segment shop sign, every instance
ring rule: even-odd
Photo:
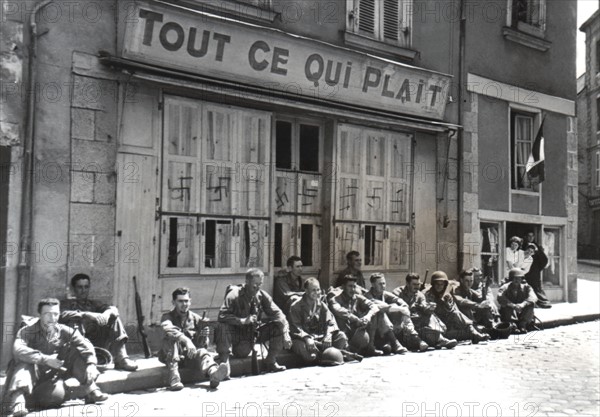
[[[450,76],[372,56],[318,41],[288,34],[275,29],[258,26],[199,12],[184,12],[167,6],[138,1],[134,17],[127,22],[122,57],[134,60],[214,78],[292,94],[398,113],[443,120],[450,80]]]

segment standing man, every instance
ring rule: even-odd
[[[393,290],[393,294],[401,298],[409,306],[412,321],[418,334],[428,345],[433,346],[437,349],[445,348],[450,349],[454,348],[458,342],[454,339],[449,340],[442,335],[448,330],[445,325],[434,313],[437,304],[427,302],[424,295],[420,290],[421,285],[419,273],[409,273],[406,277],[406,285]]]
[[[360,287],[359,289],[365,290],[362,292],[366,292],[366,285],[364,277],[361,270],[362,264],[362,260],[359,251],[349,251],[346,256],[347,266],[344,270],[340,272],[335,283],[335,287],[339,287],[342,286],[346,276],[349,275],[353,275],[356,279],[356,286]]]
[[[103,401],[109,397],[100,391],[95,382],[99,375],[96,365],[97,361],[92,344],[81,335],[77,330],[58,323],[60,312],[60,302],[53,298],[45,298],[38,303],[39,320],[20,329],[17,334],[13,347],[13,360],[9,368],[5,387],[6,415],[23,416],[27,414],[26,402],[36,408],[48,408],[48,393],[62,392],[62,400],[84,397],[87,405]],[[81,385],[76,391],[65,394],[64,380],[75,377]],[[36,391],[43,383],[46,387],[44,395],[38,395]],[[56,379],[58,372],[60,377]]]
[[[539,308],[543,308],[547,309],[552,307],[542,287],[542,272],[548,264],[548,258],[540,245],[539,249],[533,242],[525,245],[525,252],[524,269],[526,282],[531,286],[535,293],[537,298],[536,306]]]
[[[216,388],[222,380],[228,376],[228,368],[226,364],[217,365],[210,354],[202,345],[201,340],[202,330],[205,325],[204,320],[198,315],[190,311],[191,301],[189,288],[178,288],[172,292],[172,303],[174,308],[169,312],[162,315],[161,324],[164,335],[159,353],[159,360],[167,366],[169,373],[169,390],[178,391],[183,388],[179,372],[179,365],[199,371],[200,375],[210,378],[210,388]]]
[[[422,352],[428,349],[428,344],[422,341],[415,329],[414,325],[410,318],[410,310],[406,302],[397,296],[390,292],[386,291],[386,280],[384,274],[380,273],[375,273],[370,276],[371,288],[364,296],[375,303],[379,308],[380,314],[387,316],[394,326],[394,333],[400,341],[412,350],[417,350]]]
[[[137,364],[129,358],[125,347],[128,337],[124,326],[120,319],[117,307],[104,304],[98,301],[89,299],[90,285],[91,280],[88,275],[82,273],[72,276],[71,285],[75,298],[61,301],[62,310],[60,317],[60,323],[73,327],[78,328],[81,332],[93,345],[107,349],[113,356],[116,369],[131,371],[137,370]]]
[[[475,344],[480,342],[489,340],[489,336],[478,332],[473,325],[473,321],[464,315],[457,307],[453,297],[448,291],[449,280],[446,274],[442,271],[437,271],[432,274],[431,281],[431,287],[426,291],[425,296],[428,302],[437,304],[434,311],[446,326],[448,335],[459,340],[470,340]]]
[[[525,275],[523,270],[519,268],[514,268],[509,271],[509,282],[499,288],[497,298],[500,305],[500,314],[503,321],[512,323],[515,327],[514,333],[525,333],[529,330],[540,330],[535,328],[534,321],[534,306],[537,301],[537,298],[533,289],[527,283],[523,281]]]
[[[273,300],[284,312],[287,315],[293,302],[303,297],[303,290],[302,273],[303,265],[300,257],[296,256],[291,256],[287,261],[287,272],[285,275],[281,275],[275,278],[273,294]]]
[[[319,282],[316,278],[310,277],[304,284],[305,291],[302,297],[294,302],[291,307],[289,316],[290,324],[290,332],[292,340],[292,350],[301,357],[307,363],[320,361],[323,351],[331,347],[339,349],[346,349],[348,345],[348,340],[345,334],[339,330],[335,318],[321,298],[321,290]]]
[[[269,351],[265,360],[267,372],[277,372],[285,370],[285,366],[278,365],[276,358],[283,349],[289,349],[292,345],[289,333],[289,326],[284,314],[274,302],[270,295],[261,289],[264,278],[264,273],[258,269],[252,268],[247,271],[245,284],[241,285],[228,287],[223,304],[219,313],[219,319],[220,325],[217,332],[217,350],[221,363],[228,363],[231,348],[235,357],[247,357],[257,341],[261,343],[269,342]],[[257,336],[255,341],[255,331]]]

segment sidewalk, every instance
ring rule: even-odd
[[[535,313],[542,323],[544,329],[576,323],[596,320],[600,319],[600,283],[579,279],[578,284],[579,303],[563,303],[553,304],[552,309],[535,309]],[[130,373],[121,371],[107,370],[101,374],[97,382],[102,391],[111,394],[129,392],[137,390],[148,390],[168,386],[167,378],[168,374],[165,366],[159,362],[157,358],[151,358],[135,357],[139,366],[138,371]],[[251,376],[251,357],[243,359],[231,359],[231,377]],[[291,352],[286,352],[277,359],[279,363],[290,368],[297,368],[302,366],[300,359]],[[184,383],[192,382],[193,376],[191,372],[181,369],[181,376]],[[4,384],[4,374],[0,378],[0,391]],[[485,350],[485,344],[480,347]]]

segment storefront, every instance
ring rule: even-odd
[[[243,281],[243,273],[252,266],[267,272],[266,288],[270,290],[272,277],[290,255],[301,255],[307,273],[318,277],[326,287],[336,271],[345,267],[345,254],[352,249],[362,252],[365,271],[385,271],[391,286],[400,284],[407,271],[437,268],[437,256],[417,256],[416,247],[437,248],[437,160],[443,156],[452,126],[442,122],[450,77],[275,30],[156,3],[139,3],[136,20],[126,24],[120,56],[103,55],[101,63],[128,76],[123,87],[117,160],[121,172],[131,172],[131,181],[117,181],[116,228],[121,244],[139,241],[140,263],[116,265],[115,302],[119,305],[131,305],[130,276],[141,276],[144,305],[152,322],[170,307],[170,292],[179,285],[192,288],[195,307],[215,315],[227,285]]]

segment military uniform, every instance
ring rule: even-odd
[[[110,351],[117,363],[128,357],[125,347],[128,337],[124,325],[119,317],[117,308],[94,300],[86,299],[68,299],[60,301],[61,312],[59,322],[80,330],[83,335],[95,346],[101,347]],[[97,320],[90,320],[81,318],[82,312],[90,312],[96,314]],[[110,313],[110,320],[108,317]]]
[[[317,357],[311,357],[311,352],[308,351],[305,339],[310,336],[319,346],[327,336],[331,339],[331,345],[339,349],[346,349],[348,345],[348,340],[345,334],[339,330],[335,318],[325,303],[320,300],[316,301],[313,309],[306,293],[301,299],[295,301],[292,305],[290,309],[289,319],[290,323],[290,334],[292,338],[292,350],[297,354],[303,358],[305,362],[311,362],[319,358]],[[324,349],[322,345],[318,347],[321,354]]]
[[[411,315],[410,317],[419,336],[428,344],[432,346],[437,345],[440,339],[447,329],[444,323],[433,313],[428,310],[427,302],[423,293],[419,291],[415,293],[410,293],[406,287],[398,287],[391,292],[402,299],[409,307]]]
[[[45,332],[39,320],[18,330],[13,347],[13,359],[9,366],[5,388],[7,397],[21,390],[28,398],[37,384],[53,379],[58,371],[45,364],[51,355],[57,355],[57,359],[64,361],[62,367],[67,370],[59,376],[64,380],[73,377],[79,381],[80,387],[70,392],[68,397],[75,398],[83,397],[98,389],[95,381],[86,381],[86,369],[88,365],[96,365],[97,361],[93,346],[76,330],[65,325],[57,324],[50,328],[49,332]],[[38,399],[29,397],[27,402],[35,408],[39,408]]]
[[[201,340],[202,329],[205,324],[200,316],[190,311],[186,313],[185,317],[181,316],[174,310],[162,315],[161,320],[161,325],[164,335],[158,357],[161,362],[167,365],[168,370],[175,370],[180,366],[200,371],[201,375],[205,377],[210,375],[212,369],[218,366],[215,362],[212,356],[204,347]],[[185,345],[185,341],[190,339],[197,349],[193,358],[188,357]]]
[[[466,289],[461,286],[455,287],[452,294],[459,309],[463,314],[477,324],[489,329],[493,327],[494,319],[499,314],[495,304],[482,296],[482,294],[472,289]],[[479,305],[487,300],[488,308],[478,308]]]
[[[521,329],[525,329],[533,323],[534,319],[534,306],[537,301],[535,293],[531,286],[524,282],[517,284],[511,281],[499,287],[497,298],[500,305],[500,313],[502,321],[515,323]],[[509,303],[522,305],[522,310],[518,313],[514,307],[508,307]]]
[[[384,291],[380,296],[376,296],[371,288],[365,295],[366,298],[372,301],[376,304],[380,304],[386,307],[391,306],[387,313],[381,313],[388,316],[393,325],[393,329],[395,336],[399,339],[401,343],[407,346],[411,349],[418,349],[419,345],[422,341],[418,334],[410,317],[410,310],[408,304],[399,297],[388,291]]]
[[[301,298],[304,292],[302,278],[300,277],[294,277],[291,272],[287,272],[287,273],[277,276],[274,281],[273,298],[274,302],[287,314],[293,302]]]
[[[236,285],[228,288],[223,305],[221,306],[218,319],[220,324],[217,330],[217,351],[222,361],[227,361],[231,348],[235,357],[246,357],[253,348],[255,325],[240,323],[242,319],[254,314],[258,316],[258,341],[262,343],[269,341],[269,352],[265,362],[270,365],[276,362],[276,357],[283,350],[285,338],[289,340],[289,324],[282,311],[273,301],[270,295],[263,290],[259,290],[254,297],[249,294],[244,285]]]

